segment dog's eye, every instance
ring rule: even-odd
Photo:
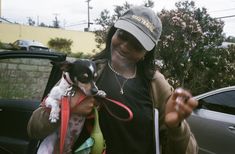
[[[89,75],[86,73],[82,74],[79,78],[79,81],[83,83],[85,83],[89,82],[90,78],[89,80]]]
[[[84,78],[88,78],[89,75],[86,73],[84,74],[83,75]]]
[[[94,78],[96,78],[98,74],[96,73],[94,73]]]

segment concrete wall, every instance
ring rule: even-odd
[[[21,39],[26,39],[35,40],[41,42],[45,45],[47,45],[48,41],[52,38],[57,38],[55,37],[70,39],[74,42],[73,43],[71,49],[73,53],[82,52],[86,54],[91,54],[95,52],[99,52],[99,49],[96,48],[95,35],[94,33],[90,32],[75,31],[71,30],[67,30],[52,28],[39,27],[16,24],[12,24],[0,23],[0,41],[6,43],[12,43],[16,40]]]
[[[23,58],[21,59],[6,59],[0,60],[0,98],[13,99],[20,99],[39,100],[41,99],[47,83],[50,73],[52,67],[50,62],[49,60],[41,59],[31,59]]]
[[[12,58],[8,59],[1,59],[0,62],[0,99],[19,99],[40,100],[42,97],[45,89],[51,72],[52,66],[50,62],[51,61],[46,59],[20,58]],[[76,58],[71,57],[67,57],[66,61],[67,60],[72,62],[76,60]]]

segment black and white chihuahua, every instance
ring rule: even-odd
[[[66,61],[61,63],[52,63],[55,65],[59,65],[63,73],[61,79],[57,85],[53,87],[44,102],[46,107],[51,108],[49,119],[52,124],[58,121],[60,117],[60,103],[63,96],[73,96],[76,91],[80,90],[85,96],[97,96],[106,97],[106,93],[103,91],[98,89],[95,83],[95,79],[97,75],[96,70],[96,66],[94,62],[90,60],[86,59],[80,59],[73,62]],[[71,114],[70,116],[68,130],[65,141],[65,147],[62,153],[71,153],[71,148],[73,143],[79,135],[83,127],[85,121],[85,117],[79,116],[76,114]],[[59,149],[54,149],[54,147],[59,147],[55,145],[58,141],[59,135],[58,130],[47,137],[42,141],[38,150],[38,154],[51,154],[56,151]]]

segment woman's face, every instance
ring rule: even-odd
[[[123,30],[119,29],[117,29],[117,30],[113,36],[111,41],[111,45],[112,55],[119,56],[121,57],[119,58],[126,58],[124,59],[131,61],[129,62],[134,62],[136,63],[145,56],[146,51],[147,52],[140,43],[134,36],[127,32]]]

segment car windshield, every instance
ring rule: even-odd
[[[41,100],[44,91],[51,71],[52,67],[50,60],[44,59],[40,59],[19,58],[15,59],[4,59],[0,60],[0,98],[3,99],[16,99],[37,100]]]

